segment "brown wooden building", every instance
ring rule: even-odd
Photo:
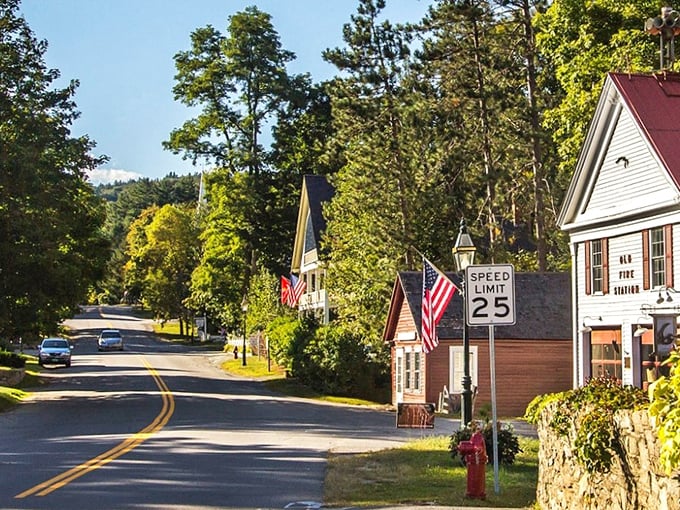
[[[497,412],[499,417],[522,417],[529,402],[537,395],[572,389],[571,285],[569,273],[517,273],[515,277],[515,298],[516,324],[511,326],[495,326],[495,347]],[[392,371],[392,401],[394,405],[401,403],[437,403],[445,387],[459,403],[459,395],[462,389],[463,363],[462,330],[462,300],[459,292],[453,296],[437,329],[440,345],[427,355],[422,352],[420,333],[422,289],[422,272],[399,272],[394,286],[383,339],[391,345]],[[489,327],[470,327],[470,374],[477,393],[474,402],[475,417],[480,407],[491,404],[491,389],[488,341]],[[460,277],[453,273],[446,274],[460,288]]]

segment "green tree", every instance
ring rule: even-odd
[[[163,143],[165,147],[192,160],[205,159],[232,172],[246,171],[252,175],[257,175],[263,170],[266,155],[259,138],[266,122],[276,114],[289,88],[290,79],[285,70],[286,64],[294,58],[294,53],[281,49],[279,37],[271,23],[271,16],[252,6],[229,17],[228,36],[224,36],[211,26],[198,29],[191,34],[192,49],[175,55],[177,85],[173,89],[175,98],[188,106],[201,108],[200,114],[172,132],[169,140]]]
[[[313,88],[307,76],[289,76],[285,68],[295,55],[281,48],[279,37],[271,23],[271,16],[254,7],[250,7],[229,17],[227,36],[210,26],[198,29],[191,34],[192,49],[176,54],[177,81],[174,88],[175,98],[190,107],[200,109],[198,116],[172,132],[164,147],[195,161],[202,158],[216,165],[207,180],[207,209],[202,237],[204,252],[193,279],[191,305],[205,307],[227,324],[238,323],[241,299],[247,292],[251,276],[262,268],[278,274],[290,265],[290,249],[282,249],[282,243],[289,244],[294,236],[301,175],[314,169],[301,168],[300,164],[311,164],[321,154],[324,132],[324,99],[322,90]],[[276,142],[275,150],[263,146],[261,139],[264,129],[271,129]]]
[[[240,174],[229,176],[223,172],[216,172],[206,176],[206,184],[209,206],[201,218],[201,231],[199,237],[201,249],[199,261],[192,274],[191,285],[191,294],[187,302],[189,308],[202,311],[217,319],[231,331],[239,327],[241,315],[241,303],[246,293],[246,240],[250,237],[247,213],[252,207],[249,201],[247,174]]]
[[[102,232],[104,208],[86,179],[85,173],[105,160],[89,154],[95,144],[86,136],[71,138],[70,128],[78,113],[73,99],[78,83],[72,80],[64,89],[52,87],[60,72],[45,66],[44,59],[47,43],[36,39],[25,20],[17,14],[19,0],[1,0],[0,5],[0,154],[0,233],[4,241],[0,246],[0,337],[34,336],[55,331],[60,321],[70,316],[77,305],[85,300],[90,286],[100,278],[108,253],[108,244]]]
[[[520,61],[507,49],[513,42],[502,28],[493,4],[484,0],[439,0],[430,11],[422,27],[431,35],[424,48],[423,62],[441,97],[440,116],[451,120],[444,127],[451,138],[451,146],[458,154],[450,169],[450,177],[461,186],[465,197],[464,213],[473,229],[479,232],[486,230],[485,252],[491,260],[503,259],[504,241],[502,231],[506,218],[516,224],[517,219],[510,216],[522,206],[520,197],[526,193],[526,176],[517,171],[510,171],[517,162],[513,158],[520,151],[517,124],[523,84]]]
[[[100,299],[109,302],[118,302],[124,298],[130,303],[139,299],[139,287],[125,287],[124,269],[128,261],[126,254],[126,236],[133,221],[146,209],[154,205],[161,206],[168,204],[180,205],[185,204],[196,205],[198,196],[199,175],[188,175],[180,176],[170,173],[160,180],[153,180],[146,178],[126,183],[116,183],[112,185],[102,185],[97,188],[97,194],[107,199],[107,219],[105,229],[112,243],[112,255],[108,262],[104,279],[98,283],[96,291]]]
[[[549,136],[543,126],[542,110],[550,105],[551,96],[546,89],[541,89],[540,63],[536,45],[535,31],[533,25],[533,13],[544,8],[544,0],[501,0],[500,4],[509,8],[510,12],[506,17],[506,24],[511,37],[515,38],[517,43],[510,46],[516,51],[516,58],[521,64],[524,71],[526,96],[525,113],[518,118],[526,128],[519,131],[526,133],[526,146],[529,150],[527,157],[530,161],[532,177],[533,207],[532,213],[534,220],[533,232],[536,245],[536,270],[546,271],[548,267],[548,245],[547,224],[552,230],[556,228],[556,208],[546,207],[546,195],[550,194],[551,189],[546,182],[547,168],[550,163],[550,156],[553,152]]]
[[[141,297],[144,304],[160,319],[180,318],[184,324],[191,317],[184,303],[189,294],[191,274],[196,264],[197,252],[197,233],[194,208],[166,205],[160,208],[155,208],[145,211],[131,228],[128,238],[128,248],[131,262],[129,266],[130,272],[136,275],[135,281],[141,286]]]
[[[277,291],[279,284],[279,278],[275,275],[265,269],[260,269],[256,275],[252,278],[250,287],[247,298],[247,319],[246,323],[248,331],[265,331],[268,324],[283,314],[280,299],[280,295]]]
[[[413,70],[411,55],[412,33],[410,27],[393,25],[380,16],[386,2],[379,0],[362,0],[352,21],[343,28],[345,47],[324,51],[324,58],[335,65],[343,74],[331,84],[334,128],[333,145],[341,148],[344,164],[332,180],[337,193],[325,210],[328,220],[325,242],[329,251],[328,286],[332,290],[340,321],[350,327],[377,351],[382,349],[380,336],[396,271],[421,267],[416,250],[436,254],[436,260],[449,249],[443,248],[452,235],[446,219],[449,208],[456,199],[449,194],[439,157],[450,148],[438,143],[436,100],[429,83],[421,81],[422,76]]]
[[[559,104],[545,111],[545,124],[551,133],[558,147],[560,173],[554,179],[565,190],[572,173],[607,72],[613,71],[630,72],[650,72],[658,61],[658,39],[650,37],[643,29],[645,19],[658,15],[659,4],[650,0],[619,2],[612,0],[554,0],[546,11],[535,15],[536,43],[543,63],[554,76],[559,87],[558,96],[562,98]]]

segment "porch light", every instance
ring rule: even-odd
[[[590,332],[592,331],[592,327],[586,324],[586,320],[591,320],[602,321],[602,317],[600,316],[585,316],[582,323],[582,327],[579,332],[586,333]]]

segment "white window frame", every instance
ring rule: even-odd
[[[592,293],[603,293],[604,277],[604,266],[602,246],[602,239],[591,240],[591,258],[590,262],[591,272],[591,289]]]
[[[404,387],[404,348],[397,348],[395,351],[395,385],[396,403],[403,403]]]
[[[421,347],[412,347],[403,349],[403,389],[403,393],[414,394],[422,394],[424,389],[423,386],[423,367],[424,359]]]
[[[666,257],[665,232],[663,227],[649,229],[649,256],[650,282],[652,288],[657,288],[666,285]]]
[[[462,393],[462,381],[464,373],[463,366],[463,346],[449,346],[449,391],[453,394],[458,394]],[[478,346],[471,345],[469,350],[470,356],[470,374],[473,387],[478,387]]]

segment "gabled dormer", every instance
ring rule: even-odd
[[[610,73],[607,77],[594,115],[580,154],[558,221],[562,229],[570,232],[633,221],[665,210],[677,208],[680,202],[680,121],[680,75],[668,73],[649,75]]]
[[[317,175],[305,175],[303,179],[298,217],[291,264],[291,272],[298,275],[307,283],[305,294],[300,298],[299,305],[300,310],[314,311],[326,323],[329,319],[329,302],[325,287],[325,274],[323,249],[321,245],[322,236],[326,226],[326,221],[323,214],[323,206],[332,199],[335,190],[328,182],[325,176]]]

